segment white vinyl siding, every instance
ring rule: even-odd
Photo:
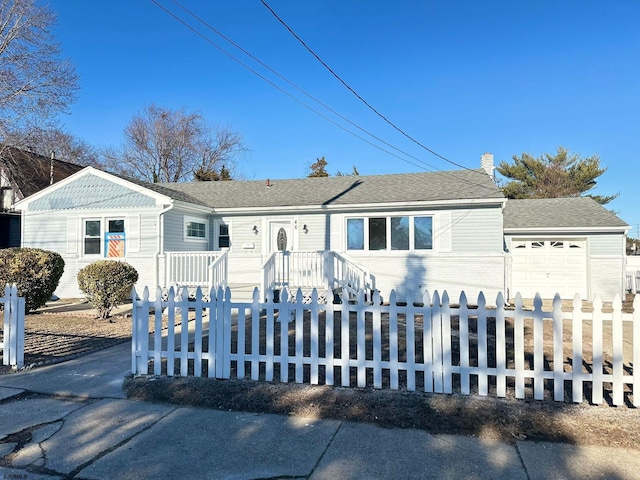
[[[492,253],[503,250],[503,222],[501,209],[499,208],[483,208],[452,210],[450,213],[451,235],[451,247],[450,251],[458,253],[468,252],[469,253],[482,253],[480,252]]]
[[[79,219],[76,217],[67,217],[67,240],[66,253],[74,255],[78,253],[78,243]]]
[[[131,215],[126,218],[127,246],[127,254],[136,253],[140,252],[140,227],[141,219],[140,215]]]

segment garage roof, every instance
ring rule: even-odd
[[[504,211],[504,230],[539,229],[597,229],[610,228],[618,231],[630,227],[612,212],[589,197],[571,197],[569,198],[537,199],[511,199],[507,201]]]

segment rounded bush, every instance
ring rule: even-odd
[[[110,260],[101,260],[92,263],[79,271],[77,278],[80,290],[84,293],[89,303],[96,308],[101,319],[107,319],[113,308],[121,304],[130,297],[133,286],[138,281],[138,274],[134,267],[125,262]]]
[[[25,308],[28,313],[44,305],[52,296],[59,283],[64,270],[64,261],[58,253],[35,248],[8,248],[0,250],[0,284],[3,288],[7,284],[16,284],[18,288],[18,294],[25,298]]]

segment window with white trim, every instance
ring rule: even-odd
[[[386,216],[385,217],[347,218],[347,250],[364,250],[369,251],[394,250],[433,250],[433,216]]]
[[[124,257],[125,253],[126,238],[125,233],[125,218],[91,218],[83,220],[83,255],[88,256],[102,256],[112,258]]]
[[[83,251],[84,255],[100,255],[101,251],[101,220],[97,219],[84,220],[84,244]]]
[[[218,223],[218,248],[230,248],[230,242],[229,225],[225,223]]]
[[[184,219],[184,238],[187,240],[206,241],[208,238],[208,230],[207,226],[208,224],[205,218],[185,216]]]

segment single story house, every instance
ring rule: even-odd
[[[125,260],[139,270],[139,286],[231,286],[232,298],[248,300],[254,288],[290,288],[377,289],[386,297],[393,288],[404,301],[423,291],[447,290],[454,299],[463,291],[474,300],[481,290],[491,302],[499,292],[511,295],[520,290],[532,297],[534,288],[551,297],[553,289],[570,298],[577,292],[590,298],[597,294],[607,298],[623,292],[625,234],[629,226],[590,199],[508,201],[494,182],[492,163],[484,157],[481,169],[372,176],[346,176],[281,180],[149,184],[125,179],[89,167],[17,203],[22,213],[23,245],[58,251],[67,262],[56,296],[81,297],[76,281],[77,271],[97,259],[110,258]],[[555,281],[561,269],[564,281]],[[557,269],[547,272],[540,264]]]
[[[14,209],[15,203],[81,170],[82,166],[52,158],[48,158],[32,152],[13,147],[0,145],[0,248],[17,247],[21,245],[20,234],[20,213]]]

